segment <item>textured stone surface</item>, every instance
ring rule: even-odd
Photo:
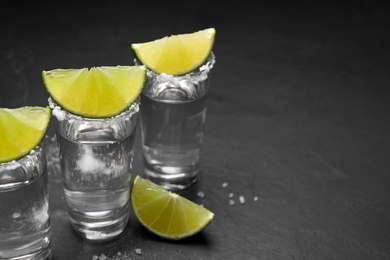
[[[133,64],[130,43],[146,41],[172,34],[191,32],[213,26],[217,31],[215,51],[217,61],[208,98],[207,124],[202,157],[202,180],[198,189],[205,193],[202,199],[195,192],[187,196],[217,214],[211,225],[195,237],[179,242],[165,241],[150,234],[132,217],[127,231],[117,240],[100,245],[84,243],[72,230],[68,221],[54,141],[49,142],[49,159],[51,203],[52,245],[54,259],[89,259],[103,255],[111,259],[119,253],[132,259],[390,259],[390,139],[389,64],[390,56],[389,17],[384,5],[369,1],[354,1],[338,3],[308,2],[304,4],[276,2],[252,6],[241,1],[214,5],[199,0],[186,5],[178,1],[116,4],[99,2],[92,5],[67,3],[40,5],[32,2],[23,7],[1,0],[0,19],[0,107],[46,105],[48,96],[41,82],[41,71],[50,69]],[[135,161],[135,174],[142,174],[142,159],[138,134]],[[239,196],[245,197],[245,204],[240,203]],[[142,249],[142,254],[136,254],[135,249]]]

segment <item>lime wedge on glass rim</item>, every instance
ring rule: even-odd
[[[51,117],[51,109],[48,107],[23,107],[11,109],[5,108],[0,108],[0,163],[11,162],[9,161],[17,160],[28,154],[40,144],[44,138],[50,123]]]
[[[120,114],[129,108],[139,97],[143,89],[146,78],[146,68],[143,66],[104,66],[100,67],[77,69],[56,69],[42,72],[43,82],[50,96],[60,107],[69,112],[76,115],[88,118],[109,118]]]
[[[216,32],[214,28],[207,29],[192,33],[175,35],[148,42],[132,44],[131,47],[135,57],[140,63],[145,65],[150,70],[158,74],[163,73],[176,76],[184,75],[193,71],[200,67],[208,58],[213,48]]]
[[[137,175],[134,179],[132,184],[130,198],[132,208],[135,215],[142,225],[151,232],[160,237],[173,240],[178,240],[192,236],[201,231],[210,224],[214,217],[214,214],[205,208],[194,203],[179,195],[166,190],[148,180],[142,178]]]

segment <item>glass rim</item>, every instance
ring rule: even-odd
[[[13,160],[8,162],[0,163],[0,170],[12,170],[22,166],[25,163],[29,160],[33,159],[33,157],[42,152],[44,148],[46,136],[44,138],[39,145],[34,148],[27,154],[20,158],[16,160]]]
[[[139,97],[124,111],[121,114],[114,116],[106,118],[89,118],[76,115],[64,109],[59,105],[58,105],[50,96],[48,100],[49,106],[52,110],[52,115],[56,117],[58,121],[71,120],[83,121],[96,122],[108,122],[112,120],[120,120],[123,118],[131,117],[134,114],[138,113],[139,109],[140,101],[140,97]]]

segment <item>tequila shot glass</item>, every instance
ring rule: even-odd
[[[44,141],[39,146],[28,155],[16,161],[0,164],[0,259],[21,259],[26,260],[51,259],[51,249],[50,244],[51,236],[50,232],[49,201],[47,173],[45,146]]]
[[[147,178],[165,188],[174,191],[179,191],[188,189],[197,183],[200,170],[200,154],[206,117],[206,98],[209,87],[211,72],[215,62],[215,57],[212,52],[205,64],[195,71],[183,76],[175,76],[164,74],[157,74],[148,70],[146,83],[141,98],[141,129],[145,174]]]
[[[139,107],[139,101],[135,102],[128,110],[117,116],[105,119],[90,119],[77,116],[65,111],[49,98],[49,103],[57,122],[56,130],[57,142],[59,146],[60,160],[64,189],[70,220],[74,228],[87,242],[101,242],[113,239],[123,232],[126,228],[131,210],[129,200],[132,163],[134,155],[133,151]]]

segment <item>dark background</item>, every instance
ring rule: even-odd
[[[390,259],[390,104],[389,100],[390,16],[385,2],[359,0],[355,1],[218,1],[155,1],[39,2],[0,1],[0,107],[18,107],[28,105],[46,106],[48,96],[41,80],[42,70],[110,65],[133,65],[133,58],[129,44],[152,40],[169,35],[191,32],[211,27],[217,30],[214,52],[217,60],[213,73],[208,99],[207,124],[202,155],[202,179],[198,189],[205,193],[204,199],[189,193],[188,198],[204,205],[216,214],[214,221],[200,234],[180,242],[162,240],[148,233],[132,216],[127,231],[117,240],[102,244],[85,244],[72,230],[67,218],[52,127],[49,132],[48,145],[53,259],[91,259],[102,254],[111,259],[119,252],[133,259]],[[142,174],[142,158],[138,134],[134,174]],[[235,205],[229,206],[229,192],[235,193]],[[240,194],[247,200],[243,206],[237,201]],[[135,253],[136,248],[143,250],[141,256]],[[222,182],[230,185],[223,189]]]

